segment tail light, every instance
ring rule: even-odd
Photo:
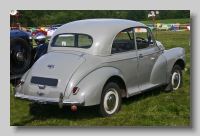
[[[78,87],[74,87],[72,91],[74,95],[78,93],[79,89]]]
[[[23,84],[25,82],[23,81],[25,80],[21,79],[17,81],[17,86],[19,86]]]

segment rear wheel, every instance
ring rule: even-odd
[[[102,117],[108,117],[113,115],[119,111],[121,107],[121,96],[120,89],[116,83],[110,83],[108,84],[107,84],[103,90],[101,98],[101,102],[99,108],[99,112]]]
[[[31,50],[28,43],[23,39],[18,37],[17,37],[10,39],[10,72],[13,74],[22,74],[26,72],[29,68],[31,60]]]

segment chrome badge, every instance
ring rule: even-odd
[[[55,65],[49,65],[47,66],[49,69],[54,68]]]

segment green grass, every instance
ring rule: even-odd
[[[186,72],[183,71],[183,83],[182,87],[176,91],[170,92],[168,93],[161,91],[161,88],[159,88],[142,93],[129,98],[124,98],[122,101],[122,105],[121,109],[118,113],[111,117],[107,118],[100,118],[95,110],[97,110],[95,106],[89,107],[78,107],[78,110],[74,112],[70,110],[70,107],[64,107],[60,110],[57,105],[36,105],[32,102],[14,99],[12,92],[12,82],[10,85],[10,125],[13,126],[190,126],[191,119],[190,116],[190,47],[189,45],[190,31],[175,32],[173,31],[153,31],[154,34],[157,40],[161,41],[165,46],[166,50],[175,47],[182,47],[186,49],[187,55],[187,65],[188,71]]]

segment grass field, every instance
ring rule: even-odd
[[[165,23],[167,24],[170,23],[168,24],[173,23],[178,23],[183,24],[190,23],[190,18],[186,18],[182,19],[174,19],[160,20],[155,20],[156,23]],[[147,25],[148,24],[152,24],[153,22],[154,21],[149,19],[148,21],[139,21]]]
[[[118,113],[113,116],[109,118],[100,118],[97,113],[95,106],[89,107],[78,107],[78,110],[74,112],[70,110],[70,107],[64,107],[60,110],[57,105],[36,105],[31,102],[19,100],[14,99],[13,94],[12,88],[12,84],[10,84],[10,125],[13,126],[191,126],[190,107],[190,48],[189,43],[190,35],[190,31],[176,31],[178,32],[170,31],[153,31],[154,35],[156,39],[162,42],[166,49],[169,49],[175,47],[181,47],[185,48],[187,55],[187,65],[188,70],[187,72],[183,71],[183,84],[181,88],[175,91],[168,93],[161,91],[161,87],[144,93],[139,94],[129,98],[124,98],[122,101],[122,105],[121,109]]]

